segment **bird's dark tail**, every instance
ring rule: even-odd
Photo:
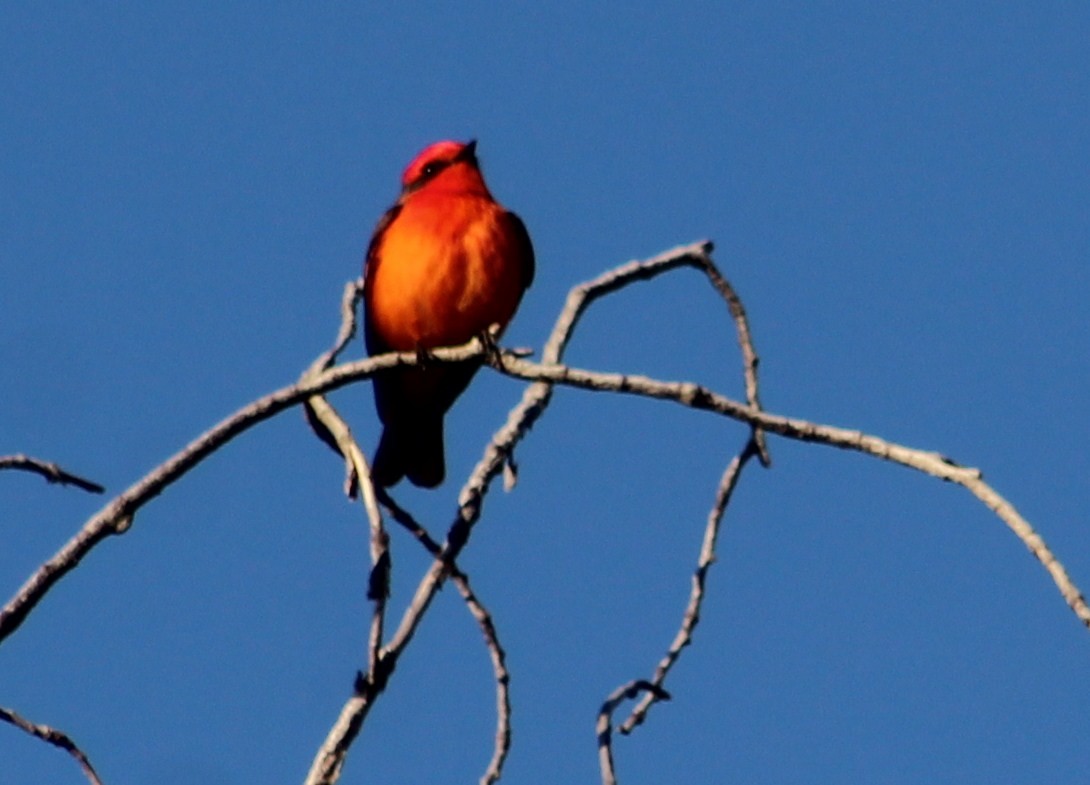
[[[375,483],[384,487],[393,486],[404,477],[418,487],[433,488],[441,484],[445,476],[443,425],[442,419],[427,419],[409,423],[386,423],[373,459],[372,476]]]

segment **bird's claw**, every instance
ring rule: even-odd
[[[496,367],[502,367],[503,362],[501,349],[496,342],[500,329],[498,325],[493,325],[480,333],[478,338],[482,345],[485,362],[491,366]]]
[[[418,367],[423,368],[433,363],[434,361],[434,354],[426,348],[419,346],[416,349],[416,363]]]

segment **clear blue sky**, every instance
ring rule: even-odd
[[[475,137],[492,191],[526,220],[538,251],[538,275],[505,342],[539,349],[569,287],[615,264],[708,236],[750,311],[770,411],[863,430],[975,464],[1035,524],[1084,588],[1090,587],[1090,341],[1086,304],[1090,291],[1090,10],[1085,3],[700,3],[683,4],[382,4],[366,11],[349,4],[6,4],[0,18],[0,449],[55,460],[119,492],[225,414],[296,377],[335,335],[342,285],[357,274],[373,223],[396,195],[401,168],[429,141]],[[1090,771],[1090,638],[1021,543],[961,489],[857,455],[772,439],[773,470],[750,470],[730,508],[699,634],[667,685],[675,698],[615,749],[621,783],[1075,783]],[[146,508],[129,534],[102,544],[0,648],[0,703],[67,730],[89,753],[108,785],[299,782],[352,685],[364,648],[366,533],[361,512],[341,497],[342,468],[293,411],[240,439]],[[519,451],[521,482],[513,494],[493,493],[463,564],[495,618],[513,670],[514,744],[504,783],[597,782],[593,715],[614,686],[650,673],[679,622],[715,482],[746,430],[678,407],[563,390]],[[494,720],[489,664],[474,624],[451,588],[436,604],[348,760],[343,783],[475,782],[489,759]],[[726,311],[694,273],[684,273],[621,294],[587,317],[568,358],[581,366],[695,380],[739,396],[739,364]],[[0,476],[0,580],[5,601],[104,501],[8,472]],[[448,420],[450,479],[439,491],[401,494],[423,520],[444,531],[462,480],[521,391],[517,383],[484,373]],[[65,754],[0,725],[0,785],[85,782]],[[395,531],[395,619],[426,563],[411,540]],[[361,384],[333,396],[367,447],[378,437],[369,389]]]

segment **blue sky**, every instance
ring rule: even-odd
[[[1084,589],[1090,582],[1088,251],[1090,247],[1090,11],[1083,3],[706,3],[674,4],[385,4],[370,10],[347,4],[8,4],[0,24],[0,298],[0,453],[27,452],[91,477],[118,493],[231,410],[294,379],[335,336],[342,285],[357,274],[374,222],[396,196],[401,168],[430,141],[474,137],[493,193],[526,220],[538,253],[538,276],[504,342],[540,349],[569,287],[619,263],[707,237],[747,305],[761,362],[763,402],[770,411],[870,432],[973,464],[1034,523]],[[758,783],[1078,782],[1089,768],[1090,639],[1026,548],[963,490],[859,455],[772,439],[773,469],[749,469],[729,511],[697,638],[666,685],[675,698],[614,750],[624,785],[693,779]],[[300,782],[360,667],[365,638],[366,532],[361,512],[341,497],[342,468],[292,411],[241,438],[144,509],[130,533],[102,544],[0,648],[0,703],[68,731],[86,750],[108,784]],[[593,726],[598,705],[618,684],[649,674],[677,628],[718,474],[745,437],[742,426],[667,405],[563,389],[520,449],[521,482],[511,495],[494,491],[462,564],[495,617],[513,671],[514,743],[504,783],[596,782]],[[451,588],[441,595],[352,752],[342,783],[475,782],[490,756],[494,718],[489,663],[472,620]],[[693,272],[621,292],[587,315],[567,358],[586,367],[692,380],[741,396],[739,362],[726,310]],[[8,472],[0,476],[0,579],[6,600],[105,500]],[[522,387],[484,372],[447,420],[449,482],[433,493],[404,489],[399,497],[438,533],[446,529],[460,485]],[[69,758],[9,727],[0,727],[0,785],[85,782]],[[395,531],[393,614],[398,615],[427,563],[411,540]],[[360,384],[332,396],[366,447],[378,438],[370,391]]]

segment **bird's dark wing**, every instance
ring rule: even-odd
[[[385,231],[401,211],[401,204],[395,204],[384,213],[377,224],[368,247],[364,264],[364,335],[368,354],[373,355],[385,353],[390,349],[373,330],[368,312],[369,292],[373,282],[373,278],[378,262],[377,252],[381,244]]]
[[[533,280],[535,271],[535,258],[532,243],[526,227],[517,214],[507,211],[505,216],[510,226],[514,232],[519,249],[520,256],[522,259],[523,289],[528,289]]]

